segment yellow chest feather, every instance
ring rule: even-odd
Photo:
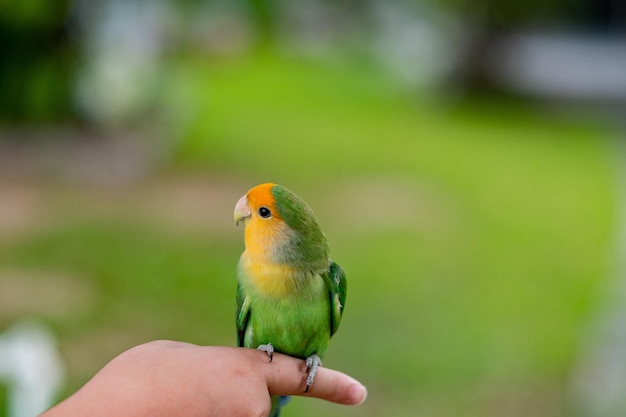
[[[298,274],[294,269],[288,266],[279,264],[264,262],[260,263],[252,262],[245,252],[241,259],[241,266],[243,269],[245,280],[257,291],[268,297],[281,297],[293,293],[297,286]]]
[[[257,221],[252,221],[246,226],[245,235],[245,241],[246,249],[241,258],[240,266],[243,270],[244,280],[256,291],[266,296],[273,297],[280,297],[292,293],[296,290],[299,275],[296,270],[287,265],[273,261],[273,251],[277,242],[285,241],[287,237],[284,222],[265,223]]]

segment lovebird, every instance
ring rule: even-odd
[[[327,350],[330,338],[337,330],[341,321],[346,299],[347,285],[345,274],[341,267],[330,259],[328,243],[316,220],[314,213],[304,200],[285,187],[271,183],[264,183],[251,189],[237,201],[234,212],[235,224],[245,224],[245,249],[240,258],[237,269],[236,326],[239,346],[256,348],[267,352],[271,363],[273,351],[304,359],[308,373],[305,392],[311,387],[318,367]],[[277,417],[282,406],[288,398],[273,396],[270,417]]]

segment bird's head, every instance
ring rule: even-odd
[[[249,191],[239,199],[235,207],[234,218],[236,225],[243,224],[247,227],[249,223],[253,227],[271,227],[270,225],[275,224],[282,220],[276,209],[275,198],[271,191],[275,184],[271,183],[267,183],[256,186]]]
[[[264,183],[251,189],[239,199],[235,207],[234,218],[236,224],[245,224],[245,246],[250,255],[259,255],[274,262],[292,264],[314,263],[317,269],[318,264],[323,264],[323,268],[327,268],[329,254],[327,242],[318,225],[314,214],[306,202],[285,187],[272,183]]]

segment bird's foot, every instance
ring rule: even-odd
[[[273,359],[274,348],[272,344],[270,343],[266,344],[263,344],[258,346],[257,349],[258,350],[266,352],[269,356],[269,359],[271,363]]]
[[[309,373],[306,381],[305,392],[308,392],[314,381],[318,366],[322,365],[320,357],[316,354],[313,354],[306,359],[306,369]]]

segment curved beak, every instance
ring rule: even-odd
[[[236,204],[234,212],[234,220],[236,225],[238,226],[240,222],[245,225],[251,217],[251,212],[247,200],[247,195],[245,195],[240,198]]]

